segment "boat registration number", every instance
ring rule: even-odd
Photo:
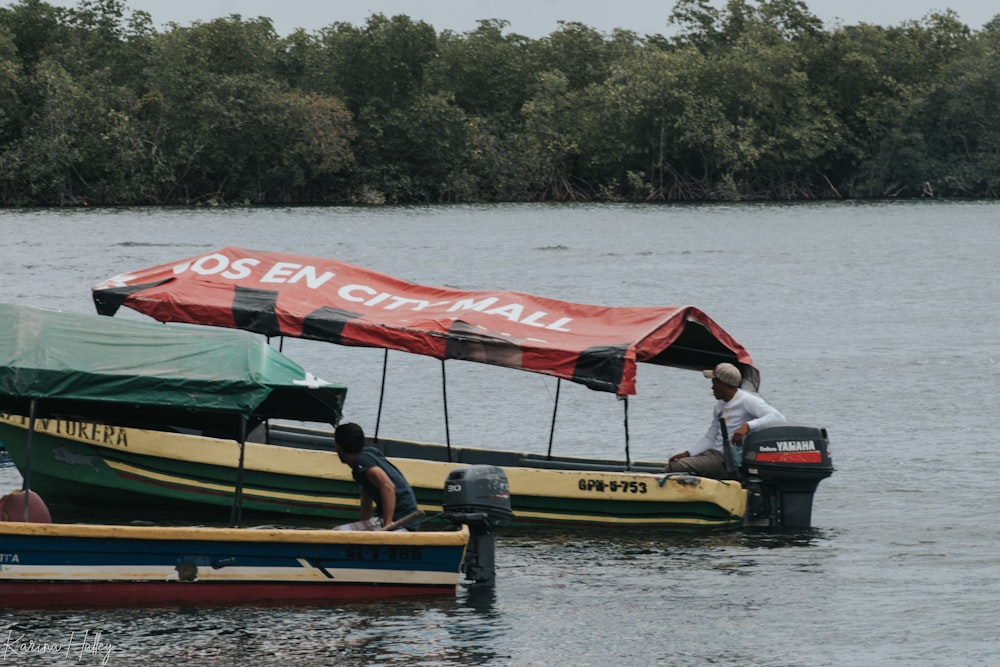
[[[421,547],[373,546],[352,546],[347,549],[347,557],[352,560],[371,561],[418,561],[422,560]]]
[[[623,493],[624,494],[643,494],[647,493],[647,484],[643,481],[624,481],[581,478],[579,481],[579,487],[580,491]]]

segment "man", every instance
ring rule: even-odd
[[[713,369],[703,371],[704,376],[712,379],[712,390],[717,402],[714,409],[712,422],[706,434],[688,450],[672,456],[664,469],[668,472],[686,472],[700,476],[723,479],[726,475],[722,433],[719,421],[724,416],[727,431],[733,444],[740,445],[750,431],[785,422],[784,416],[757,395],[740,389],[742,375],[735,365],[728,363],[720,363]]]
[[[351,468],[353,478],[359,485],[361,492],[360,521],[341,528],[347,529],[377,529],[406,517],[418,510],[413,490],[403,475],[377,448],[365,445],[365,436],[362,427],[355,423],[346,423],[336,427],[334,435],[336,450],[341,461]]]

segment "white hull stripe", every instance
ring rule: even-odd
[[[326,569],[331,576],[327,576],[317,568],[245,567],[227,567],[216,569],[207,566],[198,568],[194,582],[275,583],[299,583],[334,584],[353,583],[424,585],[457,585],[460,577],[459,573],[409,570],[380,570],[345,568]],[[134,566],[4,565],[0,575],[0,582],[6,581],[117,582],[179,582],[177,568],[166,566]]]

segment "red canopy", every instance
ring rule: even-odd
[[[93,287],[93,298],[99,314],[112,315],[123,305],[161,321],[183,322],[244,329],[270,336],[290,336],[348,345],[393,349],[444,359],[461,359],[542,373],[581,383],[595,390],[634,395],[636,361],[700,370],[724,361],[737,364],[756,388],[759,376],[744,348],[704,313],[693,307],[613,307],[577,304],[508,291],[470,291],[419,285],[335,260],[229,247],[210,253],[115,276]]]

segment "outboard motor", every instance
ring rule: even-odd
[[[443,504],[444,518],[457,524],[469,525],[470,538],[462,571],[474,586],[492,586],[495,581],[495,529],[509,525],[512,519],[512,513],[508,479],[500,467],[485,465],[475,465],[454,469],[448,476],[445,482]]]
[[[832,474],[834,469],[830,458],[826,429],[799,425],[785,424],[765,428],[749,433],[742,446],[743,453],[740,469],[742,480],[748,491],[746,526],[769,526],[775,528],[809,528],[814,494],[819,482]]]

